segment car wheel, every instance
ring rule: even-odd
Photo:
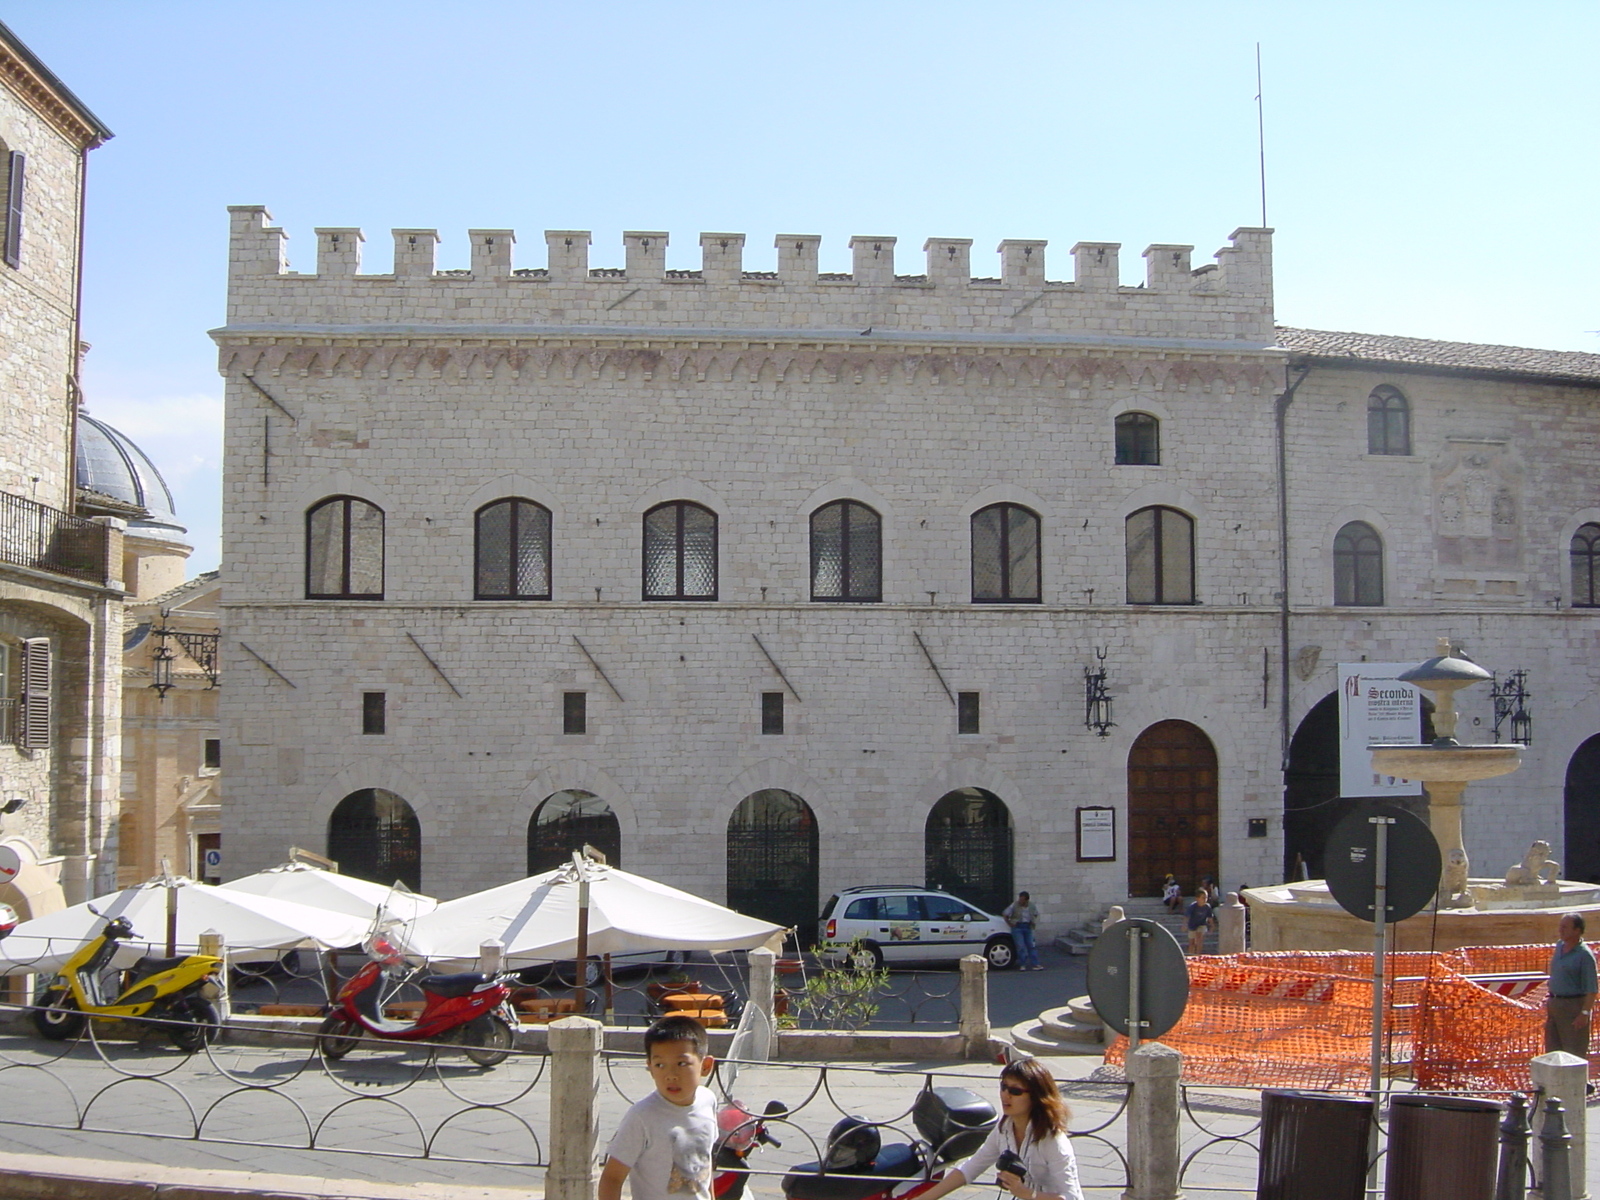
[[[1016,956],[1014,943],[1009,937],[997,936],[989,941],[985,948],[985,957],[990,968],[996,970],[1006,970],[1015,966]]]
[[[75,999],[67,991],[53,988],[42,996],[32,1015],[35,1028],[43,1038],[55,1041],[64,1041],[78,1037],[86,1026],[86,1017],[78,1009]]]
[[[568,963],[558,969],[559,978],[564,985],[571,987],[582,986],[587,988],[596,986],[602,980],[603,968],[599,959],[591,957],[586,963],[581,986],[577,981],[577,972],[574,963]]]
[[[875,943],[868,941],[857,944],[850,948],[847,955],[848,964],[854,969],[864,971],[881,969],[884,964],[884,957],[881,950]]]

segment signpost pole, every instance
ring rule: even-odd
[[[1140,1006],[1141,947],[1143,930],[1136,925],[1128,929],[1129,943],[1129,1004],[1128,1033],[1130,1054],[1139,1048],[1143,1023],[1141,1019]]]
[[[1369,1191],[1376,1191],[1376,1181],[1379,1121],[1383,1080],[1382,1065],[1383,1023],[1385,992],[1385,956],[1389,915],[1388,892],[1388,845],[1389,829],[1395,818],[1376,815],[1368,819],[1375,827],[1373,922],[1373,992],[1370,1082],[1373,1105],[1373,1121],[1369,1133]]]

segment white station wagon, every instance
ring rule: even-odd
[[[820,917],[821,951],[831,961],[842,961],[855,943],[854,963],[868,968],[890,963],[918,961],[954,961],[973,953],[983,954],[992,969],[1010,969],[1016,961],[1015,945],[1006,921],[945,892],[899,886],[853,887],[830,897]]]

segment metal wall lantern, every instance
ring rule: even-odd
[[[1533,721],[1528,706],[1531,697],[1526,688],[1527,670],[1518,670],[1508,674],[1503,682],[1496,676],[1491,683],[1491,696],[1494,708],[1493,738],[1498,743],[1502,738],[1502,727],[1509,723],[1509,742],[1530,745]]]
[[[149,686],[158,692],[159,699],[164,702],[167,692],[175,687],[173,664],[176,657],[167,641],[171,631],[163,627],[153,631],[159,637],[159,644],[152,660],[152,682]]]
[[[159,640],[152,662],[153,681],[151,685],[164,701],[167,692],[176,686],[173,665],[177,657],[171,646],[171,640],[175,640],[189,658],[199,666],[208,679],[207,690],[217,688],[220,675],[219,654],[220,634],[181,631],[171,628],[165,623],[170,617],[170,612],[162,611],[163,625],[150,630]]]
[[[1113,718],[1113,701],[1107,686],[1107,671],[1104,665],[1107,653],[1097,647],[1096,654],[1099,665],[1098,669],[1085,667],[1085,728],[1094,730],[1101,738],[1109,737],[1109,730],[1116,725]]]

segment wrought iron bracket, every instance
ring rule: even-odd
[[[1098,668],[1085,667],[1085,727],[1094,731],[1102,738],[1109,736],[1109,730],[1116,725],[1113,719],[1113,700],[1108,689],[1108,674],[1104,664],[1107,656],[1106,649],[1096,648],[1096,657],[1099,664]]]
[[[1531,696],[1527,689],[1527,670],[1516,670],[1508,674],[1503,681],[1497,675],[1491,682],[1491,698],[1494,706],[1493,736],[1496,743],[1502,739],[1502,727],[1509,722],[1509,741],[1527,746],[1531,744],[1532,720],[1529,704]]]

